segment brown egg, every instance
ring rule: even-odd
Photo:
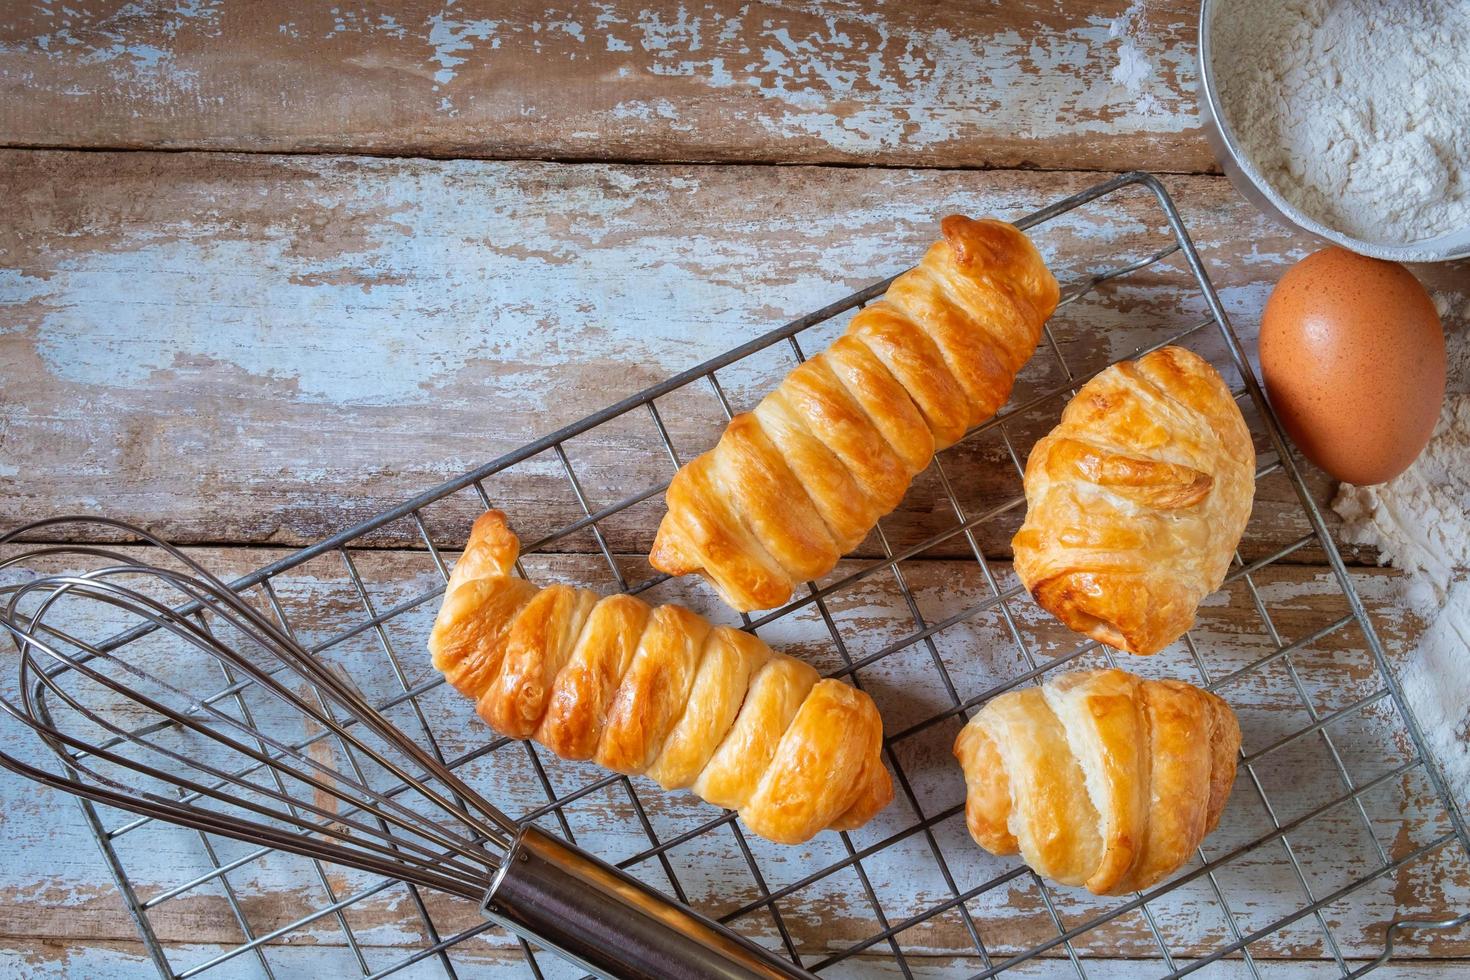
[[[1306,456],[1339,480],[1361,485],[1385,482],[1406,469],[1428,442],[1438,417],[1446,386],[1446,348],[1439,317],[1424,287],[1401,264],[1364,257],[1335,246],[1308,255],[1281,278],[1267,302],[1260,328],[1260,358],[1268,396],[1289,437]]]
[[[1363,257],[1335,246],[1306,256],[1278,281],[1261,317],[1261,371],[1266,378],[1266,393],[1291,440],[1313,463],[1347,483],[1382,483],[1402,473],[1430,440],[1445,393],[1445,336],[1428,293],[1402,264]]]

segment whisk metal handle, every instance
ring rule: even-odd
[[[598,977],[659,980],[773,980],[816,980],[811,973],[681,905],[675,904],[633,877],[529,825],[514,840],[482,904],[484,915],[517,933],[548,946]]]

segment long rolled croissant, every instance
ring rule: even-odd
[[[1016,853],[1039,874],[1068,885],[1083,885],[1095,894],[1114,895],[1141,890],[1178,870],[1218,822],[1233,783],[1241,735],[1234,714],[1219,697],[1179,681],[1144,679],[1118,669],[1073,671],[1043,685],[1009,692],[990,701],[962,730],[953,746],[967,781],[966,823],[975,842],[997,856]]]
[[[932,246],[918,266],[896,278],[883,297],[855,315],[844,336],[797,368],[752,411],[733,418],[715,448],[680,468],[666,493],[667,509],[650,556],[653,566],[674,575],[702,573],[733,608],[743,611],[773,607],[788,601],[796,583],[822,576],[867,535],[879,518],[897,506],[913,477],[928,465],[934,454],[992,415],[1007,401],[1017,372],[1033,353],[1045,322],[1058,304],[1059,286],[1028,237],[1007,222],[950,215],[941,222],[943,240]]]
[[[1037,602],[1075,630],[1129,653],[1153,654],[1175,640],[1192,625],[1200,599],[1220,587],[1250,515],[1254,491],[1255,457],[1250,432],[1225,382],[1208,362],[1184,348],[1166,347],[1136,360],[1112,365],[1082,387],[1067,406],[1057,427],[1034,446],[1025,469],[1026,520],[1013,539],[1015,571]]]
[[[434,665],[456,689],[475,700],[477,713],[498,732],[515,738],[533,738],[566,759],[591,760],[616,772],[647,775],[666,789],[688,789],[714,805],[736,810],[751,831],[779,843],[801,843],[825,828],[852,829],[862,825],[892,800],[891,777],[881,761],[882,723],[869,696],[837,680],[821,679],[810,665],[774,652],[751,633],[713,625],[687,609],[667,604],[653,608],[631,595],[604,596],[558,583],[542,589],[510,574],[520,543],[498,510],[477,519],[464,553],[454,568],[428,644]]]

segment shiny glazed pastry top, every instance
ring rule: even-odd
[[[616,772],[646,775],[666,789],[688,789],[711,804],[735,810],[751,831],[779,843],[801,843],[824,829],[853,829],[863,824],[892,800],[891,779],[881,760],[882,724],[872,699],[849,685],[819,676],[809,665],[775,652],[750,633],[712,624],[687,609],[667,604],[653,608],[631,595],[606,596],[560,584],[540,588],[510,574],[520,548],[502,513],[493,510],[477,519],[465,551],[454,568],[428,644],[435,666],[457,690],[475,700],[477,713],[498,732],[516,738],[532,738],[567,759],[590,759]]]
[[[1130,653],[1155,654],[1191,627],[1200,600],[1221,585],[1251,512],[1256,458],[1247,426],[1223,379],[1206,361],[1181,347],[1170,347],[1109,367],[1084,386],[1066,407],[1059,425],[1033,447],[1025,471],[1026,519],[1012,541],[1016,573],[1038,603],[1074,630]]]
[[[1040,875],[1099,894],[1116,895],[1144,889],[1177,871],[1218,823],[1233,785],[1241,734],[1235,716],[1221,698],[1177,680],[1147,680],[1117,669],[1068,672],[1040,686],[1015,690],[992,699],[962,730],[953,747],[967,781],[966,824],[976,842],[995,855],[1017,854]]]
[[[649,558],[654,567],[674,575],[701,573],[735,610],[774,608],[790,599],[796,584],[825,574],[898,504],[913,477],[927,466],[934,454],[992,415],[1007,401],[1018,369],[1029,359],[1059,298],[1059,286],[1028,237],[1007,222],[952,215],[941,221],[942,237],[915,268],[897,277],[883,297],[856,313],[843,337],[792,371],[753,411],[735,416],[714,448],[679,469],[666,494],[667,510]]]

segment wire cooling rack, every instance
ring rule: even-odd
[[[494,737],[427,667],[422,645],[451,563],[435,540],[463,540],[466,494],[476,509],[500,504],[486,484],[524,468],[575,503],[572,519],[527,542],[526,565],[582,541],[581,556],[548,558],[536,578],[588,577],[590,561],[616,589],[696,602],[717,615],[717,603],[691,581],[670,581],[618,551],[621,514],[653,514],[676,466],[709,444],[679,446],[666,419],[697,390],[717,406],[711,427],[737,410],[728,379],[764,357],[772,381],[842,328],[891,278],[856,292],[235,582],[292,629],[292,576],[308,568],[347,598],[324,626],[297,635],[324,657],[367,643],[382,668],[354,678],[406,730],[518,817],[560,833],[826,976],[1270,975],[1282,959],[1312,958],[1325,975],[1356,975],[1382,964],[1401,928],[1447,928],[1464,922],[1413,889],[1466,866],[1467,826],[1426,753],[1382,649],[1177,212],[1162,185],[1146,174],[1123,175],[1019,219],[1045,249],[1050,226],[1119,193],[1143,194],[1162,234],[1139,257],[1075,276],[1012,404],[939,457],[922,478],[941,528],[895,548],[882,524],[869,542],[869,557],[849,560],[779,611],[742,617],[775,646],[809,654],[827,672],[870,690],[885,713],[885,758],[895,777],[896,803],[868,827],[787,850],[746,835],[730,815],[648,783],[561,761],[535,746]],[[1005,564],[985,557],[990,542],[1025,511],[1019,480],[1029,443],[1101,364],[1074,371],[1054,329],[1068,307],[1152,268],[1173,265],[1196,304],[1194,314],[1157,328],[1142,349],[1189,345],[1212,360],[1232,386],[1257,439],[1262,488],[1275,479],[1299,530],[1238,555],[1224,590],[1180,643],[1154,659],[1115,656],[1039,614]],[[962,782],[947,748],[963,722],[989,698],[1052,671],[1124,660],[1123,666],[1218,690],[1238,710],[1246,734],[1241,769],[1222,825],[1170,881],[1111,900],[1049,885],[1014,859],[986,856],[965,837]],[[176,977],[299,973],[283,956],[293,940],[315,944],[311,972],[458,976],[487,965],[534,976],[565,975],[567,964],[478,920],[468,903],[81,803],[159,974]],[[578,445],[640,425],[663,476],[600,505],[616,479],[578,474]],[[154,917],[171,903],[224,902],[240,941],[183,950],[154,932]],[[424,547],[390,588],[363,570],[368,543],[387,528],[411,529]],[[1282,592],[1278,567],[1315,549],[1326,558],[1306,606]],[[199,862],[171,883],[151,876],[159,850]],[[1212,618],[1215,607],[1250,609],[1258,626]],[[973,493],[976,453],[1000,483]],[[269,901],[284,880],[293,886],[287,903]],[[229,682],[207,700],[240,699]]]

